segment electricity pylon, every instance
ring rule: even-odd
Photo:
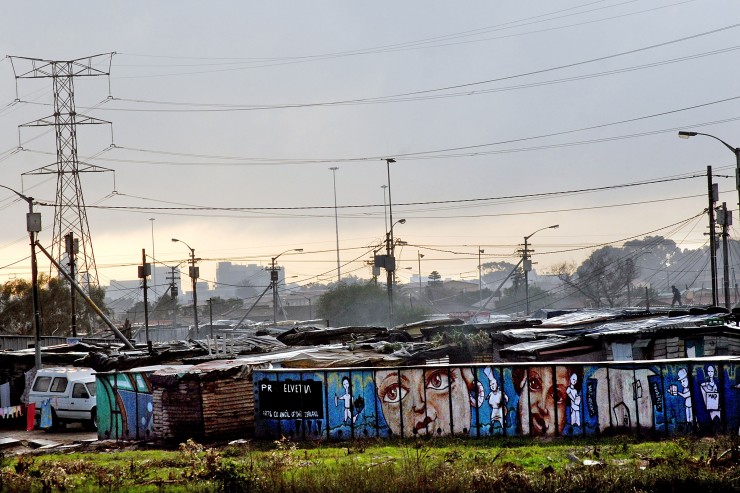
[[[97,271],[80,179],[80,173],[112,171],[109,169],[79,162],[77,147],[77,125],[98,124],[110,124],[110,122],[76,113],[73,82],[76,77],[101,76],[109,76],[113,53],[106,53],[72,60],[60,61],[11,56],[10,59],[16,79],[51,78],[53,82],[54,102],[54,113],[50,116],[20,125],[20,127],[31,127],[50,126],[54,127],[56,138],[56,163],[23,174],[23,175],[56,174],[57,178],[52,248],[52,256],[64,266],[63,258],[66,254],[64,236],[71,232],[80,240],[77,258],[79,264],[75,271],[86,276],[86,282],[82,284],[88,289],[99,286]],[[24,71],[16,70],[23,64]],[[104,65],[103,70],[93,65]]]

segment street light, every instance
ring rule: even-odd
[[[333,176],[334,208],[336,239],[337,266],[337,281],[339,282],[341,279],[340,248],[339,247],[338,220],[337,206],[336,183],[336,170],[340,169],[337,167],[330,167],[329,169],[333,172]]]
[[[41,329],[40,310],[38,280],[38,269],[35,245],[36,245],[36,234],[41,231],[41,214],[33,211],[33,198],[24,195],[4,185],[0,186],[14,193],[19,197],[27,202],[29,207],[29,211],[26,215],[27,229],[30,238],[31,254],[32,282],[32,298],[34,315],[35,333],[35,364],[37,369],[41,369]]]
[[[525,291],[526,309],[526,315],[529,316],[529,304],[528,281],[528,273],[531,269],[531,262],[529,258],[528,240],[538,232],[547,229],[555,229],[560,228],[558,224],[538,229],[529,235],[524,237],[523,263]]]
[[[735,155],[736,161],[736,188],[738,192],[738,204],[740,208],[740,148],[734,147],[729,144],[723,140],[713,135],[703,133],[687,131],[679,131],[678,134],[679,138],[687,139],[691,137],[699,135],[704,136],[710,137],[720,142]]]
[[[198,322],[197,299],[197,293],[196,282],[199,275],[199,269],[195,265],[196,260],[195,257],[194,249],[185,242],[176,238],[172,238],[171,241],[183,243],[190,251],[191,257],[191,265],[189,270],[189,274],[192,280],[193,300],[194,324],[195,330],[195,334],[198,335]]]
[[[277,290],[278,286],[278,271],[275,265],[276,260],[285,253],[293,251],[296,252],[301,252],[303,251],[302,247],[297,249],[292,249],[284,251],[279,254],[271,259],[271,284],[273,292],[273,323],[277,323],[277,316],[278,294]]]
[[[720,142],[735,155],[736,163],[736,188],[738,192],[738,205],[740,208],[740,148],[734,147],[723,140],[715,136],[710,134],[688,131],[678,131],[678,137],[686,139],[699,135],[710,137]],[[709,210],[710,218],[710,254],[712,277],[713,305],[717,305],[717,279],[716,253],[714,233],[714,224],[712,204],[710,198],[710,206]],[[725,266],[725,278],[723,288],[725,292],[725,304],[728,309],[730,304],[729,297],[729,282],[726,264]],[[729,224],[726,211],[723,218],[723,223]]]

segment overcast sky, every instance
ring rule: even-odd
[[[185,260],[188,248],[169,239],[181,238],[197,251],[203,280],[215,280],[216,261],[268,265],[271,257],[290,249],[303,248],[301,255],[284,254],[278,261],[298,283],[336,280],[337,261],[332,170],[335,165],[341,273],[371,277],[366,262],[383,241],[387,225],[386,156],[397,159],[390,169],[393,220],[407,219],[394,227],[394,235],[409,244],[397,250],[402,283],[417,273],[419,253],[423,276],[436,269],[444,278],[477,280],[478,246],[485,251],[481,260],[517,262],[522,237],[553,224],[530,239],[540,274],[562,261],[581,262],[598,246],[656,234],[674,239],[683,249],[705,245],[707,194],[706,166],[712,165],[723,200],[735,211],[739,197],[734,187],[735,157],[719,142],[707,137],[678,140],[678,128],[708,133],[740,147],[740,2],[730,0],[536,1],[521,2],[337,1],[291,2],[280,1],[30,2],[15,0],[4,7],[0,43],[6,55],[63,61],[115,51],[92,62],[112,75],[75,79],[77,112],[112,122],[112,126],[78,126],[79,160],[114,171],[81,175],[100,284],[135,278],[143,247],[164,265]],[[0,60],[0,184],[53,204],[56,176],[23,174],[56,162],[53,130],[17,127],[53,113],[51,79],[14,79],[24,60]],[[30,275],[24,201],[0,188],[0,281]],[[44,228],[39,241],[51,246],[54,208],[41,206]]]

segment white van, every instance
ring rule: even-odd
[[[59,425],[69,422],[81,422],[90,429],[97,429],[96,387],[94,371],[90,368],[59,367],[61,368],[44,368],[37,371],[34,381],[29,392],[29,403],[36,404],[36,416],[40,418],[42,405],[47,401],[51,409],[52,425],[50,430],[58,429]]]

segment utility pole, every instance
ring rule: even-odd
[[[532,264],[528,254],[534,250],[529,250],[528,245],[528,240],[538,232],[547,229],[555,229],[560,228],[558,224],[553,225],[541,228],[535,231],[529,235],[524,237],[524,248],[522,254],[522,267],[524,275],[525,293],[525,298],[526,310],[525,315],[528,316],[530,312],[529,302],[528,277],[528,273],[531,269]]]
[[[333,174],[334,209],[335,221],[336,243],[337,265],[337,282],[341,282],[341,274],[340,251],[339,243],[338,222],[337,200],[336,189],[336,171],[340,168],[336,167],[329,167]]]
[[[142,265],[138,267],[138,277],[143,281],[143,296],[144,310],[145,332],[147,346],[150,346],[148,311],[148,298],[147,277],[151,272],[151,264],[146,262],[146,258],[145,249],[142,249]]]
[[[417,252],[418,265],[419,283],[419,299],[421,302],[422,298],[422,286],[421,267],[421,259],[425,256],[419,252]]]
[[[728,248],[728,229],[732,222],[732,218],[731,211],[727,211],[727,206],[725,202],[723,202],[721,208],[718,209],[718,221],[722,228],[723,261],[723,287],[725,303],[725,306],[729,311],[731,307],[730,296],[730,290]]]
[[[392,198],[391,191],[390,168],[390,164],[397,161],[392,158],[385,159],[387,166],[388,196],[390,228],[386,233],[386,252],[387,256],[386,271],[386,277],[388,302],[389,330],[393,327],[393,285],[395,269],[395,264],[393,238],[393,229],[394,225],[392,211]]]
[[[294,251],[297,252],[303,252],[303,248],[298,248],[284,251],[274,257],[271,258],[270,277],[270,285],[273,291],[273,323],[277,323],[277,315],[279,299],[278,293],[279,277],[279,267],[276,266],[276,260],[282,255],[288,252]]]
[[[478,248],[478,262],[479,284],[479,306],[482,305],[482,270],[481,259],[481,255],[485,251],[479,247]]]
[[[38,283],[38,270],[36,250],[36,236],[41,230],[41,213],[34,212],[33,205],[34,198],[26,196],[7,186],[0,185],[0,188],[4,188],[14,193],[28,204],[29,211],[26,215],[26,221],[27,231],[29,234],[31,250],[32,295],[35,331],[35,365],[37,370],[41,368],[41,328],[40,307]]]
[[[712,172],[712,167],[707,165],[708,193],[708,200],[709,204],[708,209],[709,221],[710,249],[710,260],[712,291],[712,302],[713,306],[717,306],[718,302],[717,266],[716,251],[715,224],[714,205],[717,200],[718,190],[713,183]]]
[[[9,56],[16,79],[51,78],[53,83],[54,105],[53,115],[20,125],[20,127],[38,127],[49,126],[54,127],[56,138],[56,163],[22,174],[27,175],[56,174],[57,179],[52,247],[52,256],[61,264],[64,236],[67,232],[72,231],[81,239],[81,269],[87,272],[92,285],[98,287],[99,283],[79,173],[112,171],[110,169],[79,162],[77,146],[77,125],[102,124],[111,124],[109,122],[78,113],[75,106],[74,79],[78,77],[109,76],[113,53],[108,53],[70,60],[62,61]],[[107,59],[107,71],[97,68]]]
[[[68,263],[70,276],[73,279],[77,279],[75,270],[76,262],[76,255],[79,250],[79,240],[75,238],[73,232],[70,232],[65,235],[65,244],[66,252],[70,263]],[[73,285],[70,282],[71,308],[71,321],[72,337],[77,338],[77,321],[76,298],[76,293]]]
[[[212,298],[208,298],[209,310],[209,315],[210,333],[210,337],[215,341],[214,337],[213,328],[213,317],[212,302]]]
[[[178,266],[170,267],[171,272],[170,276],[168,280],[170,281],[169,285],[170,295],[172,300],[175,301],[175,308],[173,311],[174,315],[173,316],[173,326],[177,327],[177,310],[178,288],[176,282],[175,272]]]

